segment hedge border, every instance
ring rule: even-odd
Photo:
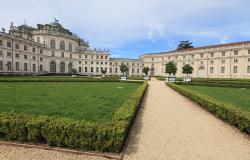
[[[167,87],[168,86],[183,95],[195,102],[205,109],[224,121],[237,128],[243,132],[249,135],[250,135],[250,112],[245,111],[234,105],[227,103],[222,102],[216,99],[206,95],[201,94],[192,90],[188,89],[172,83],[167,83]]]
[[[111,152],[116,153],[120,153],[122,150],[128,134],[139,107],[148,85],[146,81],[141,85],[140,85],[128,100],[115,112],[113,117],[111,121],[105,122],[100,122],[96,123],[92,122],[88,122],[83,120],[80,121],[67,118],[59,117],[41,116],[24,114],[12,113],[0,112],[0,139],[23,142],[41,143],[45,143],[51,146],[62,147],[74,149],[79,149],[85,151]]]
[[[243,88],[250,89],[250,83],[249,85],[247,84],[232,84],[216,83],[207,83],[191,82],[186,83],[188,82],[175,82],[175,84],[179,85],[183,85],[198,86],[202,86],[217,87],[232,88]]]

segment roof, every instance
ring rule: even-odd
[[[189,51],[195,51],[203,49],[219,48],[233,46],[238,46],[243,45],[250,44],[250,41],[245,41],[241,42],[237,42],[224,44],[214,45],[199,47],[186,49],[180,50],[175,50],[163,52],[155,53],[147,53],[142,55],[142,56],[147,55],[161,54],[172,53],[178,52]]]

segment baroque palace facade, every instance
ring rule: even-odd
[[[145,67],[150,67],[150,76],[168,76],[165,72],[165,64],[173,60],[177,66],[177,71],[176,76],[179,77],[185,76],[182,73],[182,67],[186,64],[190,64],[194,69],[192,77],[217,78],[250,78],[250,42],[242,42],[202,47],[183,50],[158,53],[151,53],[142,55],[139,59],[111,58],[108,50],[103,50],[91,49],[88,43],[62,26],[58,21],[56,21],[49,24],[42,25],[38,23],[37,28],[35,28],[24,25],[16,27],[12,24],[8,33],[2,32],[0,34],[0,74],[28,75],[61,74],[70,73],[74,67],[79,75],[97,76],[101,75],[101,70],[106,70],[108,75],[122,75],[120,68],[121,64],[126,64],[129,68],[128,74],[131,76],[139,76],[143,75],[142,69]]]

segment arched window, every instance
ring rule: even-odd
[[[65,64],[66,63],[62,62],[60,64],[60,73],[65,73]]]
[[[68,73],[72,73],[73,66],[72,63],[69,63],[68,66]]]
[[[50,73],[56,73],[56,62],[55,61],[51,61],[50,64]]]
[[[65,50],[65,43],[66,42],[62,41],[60,43],[60,50]]]
[[[56,49],[56,44],[55,40],[51,40],[50,43],[51,50],[52,49]]]
[[[68,49],[71,53],[72,51],[72,44],[70,42],[69,45]]]

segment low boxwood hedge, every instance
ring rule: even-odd
[[[46,143],[51,146],[65,147],[69,148],[78,149],[89,151],[120,152],[122,149],[131,126],[142,99],[147,87],[147,82],[144,82],[123,105],[115,112],[111,121],[94,123],[92,122],[88,122],[83,120],[79,121],[67,118],[56,117],[42,116],[30,115],[26,114],[8,113],[4,112],[0,113],[0,139],[9,140],[13,140],[23,142],[42,143]]]
[[[216,99],[199,93],[189,89],[181,87],[182,86],[171,83],[167,83],[167,85],[181,94],[187,97],[197,103],[204,108],[215,115],[219,118],[228,123],[236,127],[242,131],[250,135],[250,112],[245,111],[236,106],[235,106],[231,104],[222,102]]]
[[[192,82],[187,83],[185,82],[175,82],[175,84],[179,85],[183,85],[198,86],[204,86],[215,87],[219,87],[234,88],[245,88],[250,89],[250,84],[229,84],[225,83],[227,84],[223,83],[208,83]]]

